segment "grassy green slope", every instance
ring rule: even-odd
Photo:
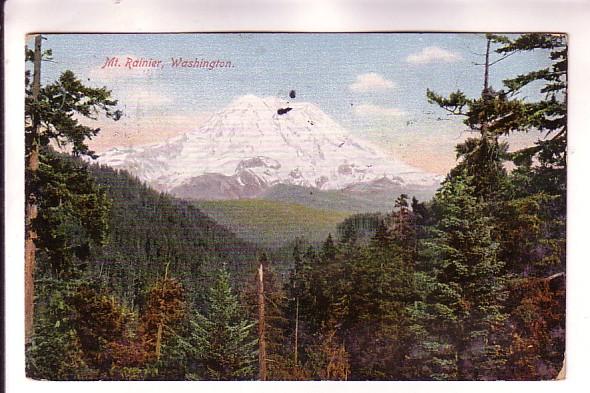
[[[337,224],[341,222],[352,213],[349,212],[310,208],[300,204],[254,199],[248,200],[206,201],[197,201],[193,202],[197,207],[220,224],[229,229],[242,239],[271,247],[278,247],[298,237],[314,242],[324,240],[329,233],[335,234]]]

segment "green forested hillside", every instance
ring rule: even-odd
[[[148,284],[163,276],[167,265],[169,274],[179,278],[185,287],[200,293],[201,287],[206,286],[207,273],[223,265],[236,274],[248,268],[256,258],[256,250],[253,245],[239,239],[231,232],[214,221],[192,204],[155,191],[124,171],[118,171],[106,166],[94,166],[90,167],[97,184],[103,187],[112,202],[109,218],[110,233],[106,246],[96,249],[91,265],[100,280],[110,287],[116,288],[119,296],[133,302]]]

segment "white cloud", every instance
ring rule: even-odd
[[[385,79],[382,75],[375,73],[365,73],[357,76],[355,81],[349,87],[351,91],[357,92],[380,91],[391,89],[395,87],[395,85],[393,81]]]
[[[437,62],[450,63],[460,60],[461,56],[457,54],[436,46],[432,46],[424,48],[419,52],[409,55],[406,59],[407,63],[418,64],[428,64]]]
[[[385,107],[377,105],[369,104],[360,104],[355,106],[353,110],[355,115],[362,117],[400,117],[405,116],[406,112],[394,107]]]

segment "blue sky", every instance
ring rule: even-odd
[[[444,173],[453,165],[454,157],[453,146],[466,136],[459,118],[450,119],[445,112],[427,102],[425,95],[427,87],[443,95],[461,88],[469,96],[478,96],[483,86],[483,67],[473,64],[484,62],[485,37],[481,34],[411,34],[356,33],[352,34],[157,34],[134,35],[120,34],[48,35],[43,45],[53,50],[54,62],[43,63],[43,82],[54,81],[62,70],[70,69],[90,85],[107,86],[120,101],[126,116],[119,124],[101,123],[102,135],[94,141],[94,148],[99,152],[113,146],[155,142],[197,128],[211,112],[221,109],[235,97],[247,94],[286,97],[291,89],[296,90],[298,100],[314,103],[356,135],[380,144],[382,148],[401,159],[430,171]],[[548,62],[547,53],[538,51],[512,56],[494,66],[490,74],[491,86],[500,88],[503,79],[546,66]],[[122,67],[101,69],[107,57],[161,59],[164,67],[148,71]],[[170,63],[173,58],[231,61],[233,67],[210,70],[199,68],[173,68]],[[529,144],[537,135],[514,137],[513,145]],[[524,93],[535,99],[537,93],[531,89]]]

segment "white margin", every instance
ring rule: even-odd
[[[586,229],[590,223],[588,175],[590,151],[590,32],[590,3],[586,0],[476,0],[356,1],[243,1],[63,0],[8,0],[5,4],[5,103],[6,109],[5,156],[5,237],[6,373],[6,391],[10,393],[39,391],[50,392],[160,392],[166,389],[176,392],[215,391],[271,392],[280,389],[283,393],[306,391],[338,391],[344,393],[366,390],[417,392],[472,392],[523,391],[547,392],[577,391],[584,386],[590,386],[588,354],[590,350],[589,266]],[[565,32],[569,34],[569,143],[567,301],[567,378],[563,381],[529,382],[464,382],[460,383],[416,382],[265,382],[43,382],[27,380],[24,375],[24,267],[24,134],[23,113],[24,37],[28,32],[201,32],[205,31],[364,31],[519,32],[538,31]]]

